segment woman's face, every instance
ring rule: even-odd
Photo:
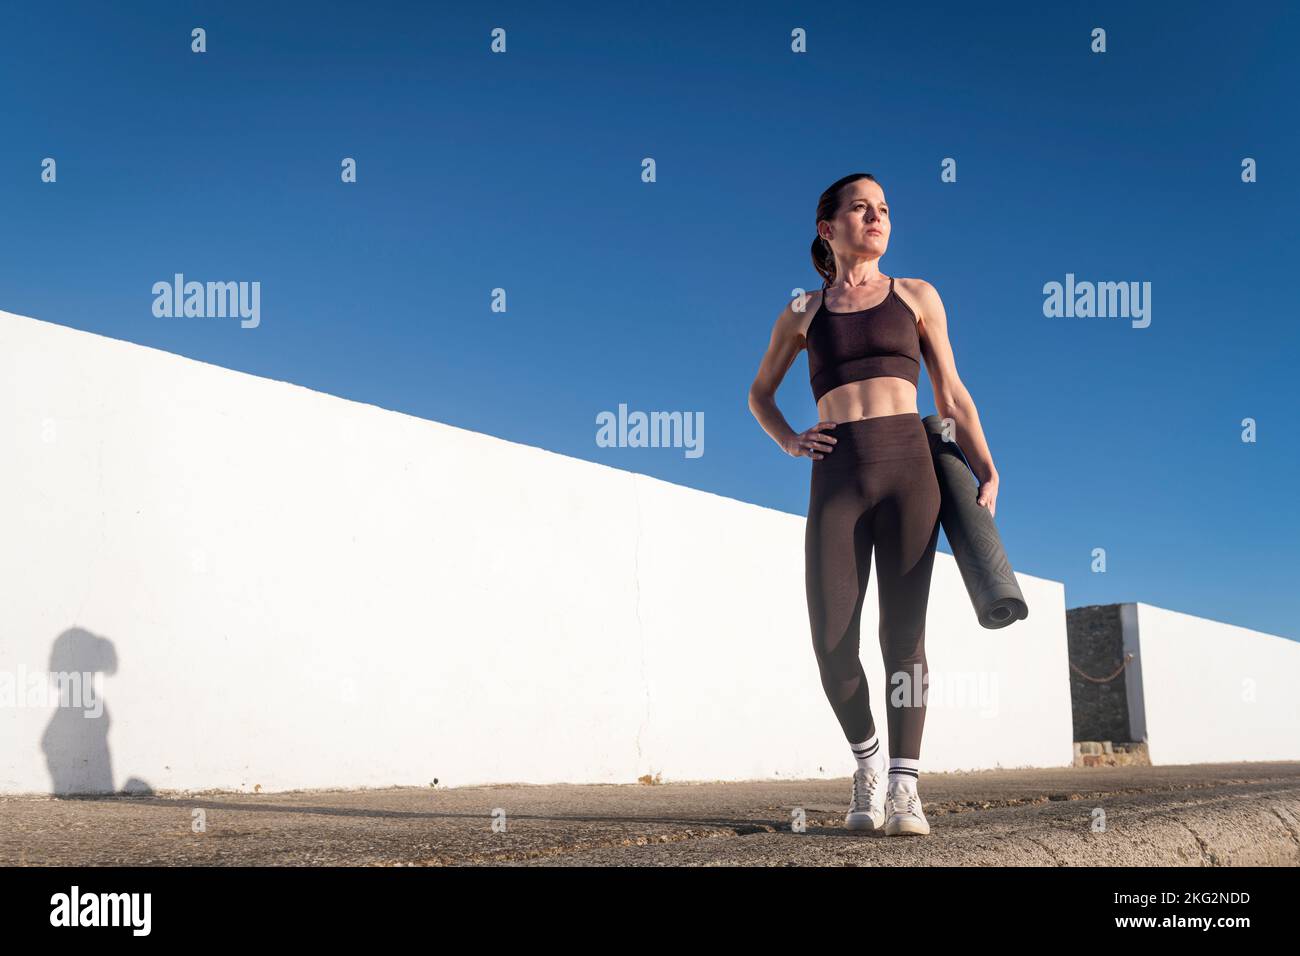
[[[881,186],[872,180],[860,179],[845,188],[833,226],[833,243],[841,252],[876,257],[884,254],[887,247],[891,229],[887,204]]]

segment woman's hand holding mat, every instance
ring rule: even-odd
[[[957,563],[980,624],[985,628],[996,629],[1028,617],[1028,609],[1007,557],[993,518],[992,508],[980,504],[978,499],[987,486],[979,486],[957,442],[943,439],[943,419],[935,414],[924,419],[941,494],[940,521]]]

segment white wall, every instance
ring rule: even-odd
[[[1123,607],[1125,650],[1135,650],[1140,666],[1139,712],[1131,720],[1138,734],[1144,722],[1152,764],[1180,764],[1225,761],[1295,760],[1300,753],[1300,642],[1137,602]]]
[[[490,782],[628,782],[658,772],[662,780],[848,776],[852,759],[820,686],[809,633],[803,582],[804,518],[0,311],[0,582],[0,674],[101,669],[108,719],[84,719],[78,709],[0,704],[0,792],[122,788],[130,779],[158,789],[468,784]],[[1020,574],[1031,616],[1003,630],[980,629],[951,556],[939,553],[926,636],[933,683],[922,758],[924,770],[1070,764],[1071,732],[1063,585]],[[877,642],[874,575],[864,617],[864,657],[882,735],[884,679]],[[807,470],[772,457],[771,480],[807,482]],[[972,681],[966,701],[944,696],[943,678]]]

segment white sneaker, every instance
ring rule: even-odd
[[[925,835],[930,833],[929,825],[924,815],[919,795],[904,787],[890,787],[887,796],[888,819],[885,825],[885,835]]]
[[[845,819],[846,827],[851,830],[879,831],[885,823],[885,807],[884,788],[882,784],[882,775],[878,770],[858,768],[854,773],[851,804]]]

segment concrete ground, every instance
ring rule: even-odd
[[[927,837],[888,837],[850,833],[842,827],[850,790],[850,778],[773,782],[603,785],[499,786],[300,791],[262,794],[214,792],[71,798],[34,795],[0,796],[0,865],[576,865],[583,866],[734,865],[1027,865],[1211,866],[1300,864],[1300,763],[1269,762],[1157,767],[1066,768],[921,775],[920,794],[933,832]],[[207,832],[192,833],[191,822],[202,808]]]

